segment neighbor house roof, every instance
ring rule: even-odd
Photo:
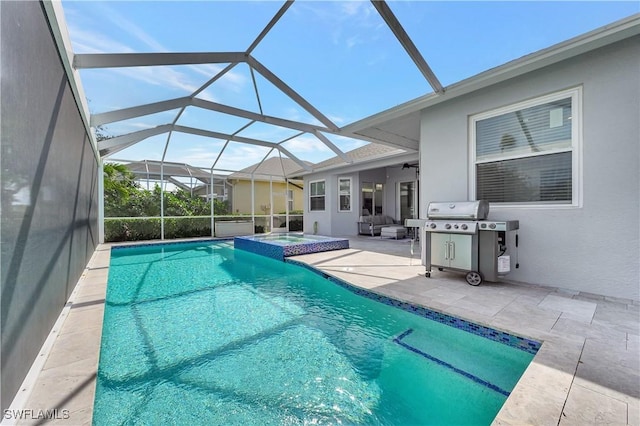
[[[352,163],[356,163],[366,161],[393,154],[406,152],[405,150],[389,146],[373,143],[369,143],[359,148],[346,152],[345,154]],[[344,160],[338,156],[336,156],[313,165],[314,170],[323,169],[332,166],[336,166],[342,164],[346,164]]]
[[[254,180],[263,180],[284,181],[283,176],[288,176],[303,170],[297,162],[285,157],[280,158],[276,157],[272,157],[229,175],[228,179],[251,179],[253,174]],[[312,163],[307,162],[308,165],[312,165]]]

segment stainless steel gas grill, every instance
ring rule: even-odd
[[[476,286],[485,281],[494,281],[510,272],[513,266],[518,267],[516,250],[518,243],[517,231],[520,223],[516,220],[498,221],[488,220],[489,210],[489,202],[482,200],[477,201],[447,202],[431,202],[428,207],[422,242],[422,262],[426,268],[425,276],[430,278],[433,266],[441,270],[452,270],[466,272],[466,279],[469,284]]]

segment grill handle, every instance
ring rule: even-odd
[[[449,241],[447,241],[444,243],[445,247],[445,260],[449,260]]]
[[[455,242],[451,241],[450,244],[450,258],[451,260],[455,259]]]

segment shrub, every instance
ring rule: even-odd
[[[116,218],[105,218],[105,242],[137,241],[159,239],[161,238],[161,227],[160,218],[128,218],[124,219]],[[210,218],[165,218],[165,239],[211,236],[211,227]]]

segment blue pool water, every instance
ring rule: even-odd
[[[537,344],[496,332],[497,338],[529,350],[518,349],[423,317],[427,311],[362,292],[356,293],[342,283],[337,283],[307,269],[234,248],[230,242],[209,242],[112,249],[93,421],[95,425],[136,424],[216,425],[349,424],[383,425],[454,424],[490,424],[535,353]],[[484,328],[442,315],[449,322],[480,330]]]

